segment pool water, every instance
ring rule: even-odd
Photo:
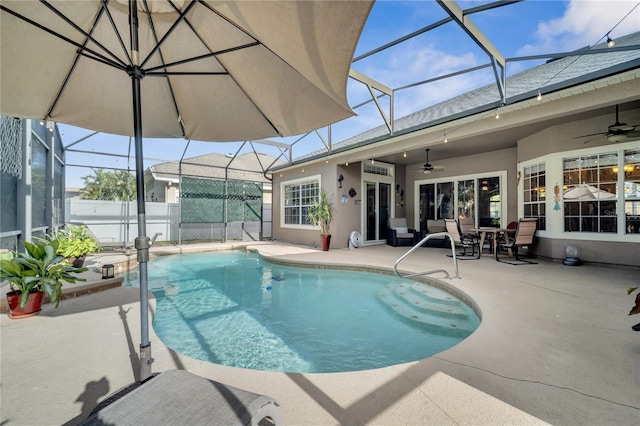
[[[198,359],[229,366],[260,370],[291,372],[334,372],[372,369],[426,358],[454,346],[474,331],[479,324],[479,319],[471,309],[448,293],[433,287],[388,275],[351,271],[289,267],[268,263],[255,254],[241,251],[163,256],[149,262],[149,288],[156,297],[156,310],[153,323],[154,330],[163,343],[176,352]],[[131,278],[125,285],[138,286],[137,278]]]

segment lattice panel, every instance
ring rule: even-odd
[[[22,130],[23,128],[21,120],[5,116],[0,116],[0,172],[22,179]]]
[[[181,223],[220,223],[224,222],[224,181],[220,180],[188,177],[183,177],[181,187]]]

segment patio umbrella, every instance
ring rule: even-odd
[[[616,195],[602,189],[586,184],[581,184],[576,186],[565,191],[563,195],[563,199],[605,199],[614,198]]]
[[[148,335],[147,267],[149,240],[147,236],[144,197],[143,135],[148,138],[178,137],[207,141],[233,141],[299,134],[336,122],[354,114],[346,101],[346,82],[357,40],[374,1],[306,1],[100,0],[17,1],[3,0],[0,4],[1,79],[0,114],[59,122],[103,132],[135,137],[136,173],[138,209],[138,237],[136,241],[140,273],[141,333],[140,358],[140,381],[151,376],[151,348]]]

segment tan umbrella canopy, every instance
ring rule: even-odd
[[[353,114],[346,100],[346,82],[355,47],[373,1],[221,1],[155,0],[137,2],[139,34],[137,69],[130,48],[128,0],[103,2],[97,0],[32,2],[3,0],[1,20],[2,66],[0,106],[4,115],[55,121],[107,133],[134,136],[130,72],[139,72],[142,79],[142,132],[145,138],[183,137],[188,139],[210,141],[233,141],[299,134],[339,121]]]
[[[564,192],[563,197],[565,199],[588,199],[592,200],[597,199],[607,199],[614,198],[616,195],[605,190],[586,184],[580,184],[569,189]]]
[[[148,337],[148,292],[147,269],[149,241],[146,231],[142,137],[160,138],[175,137],[207,141],[234,141],[300,134],[354,115],[346,100],[346,84],[353,53],[374,0],[324,1],[93,0],[74,1],[70,0],[16,1],[2,0],[0,4],[0,114],[55,121],[108,133],[135,136],[138,210],[138,237],[135,241],[140,271],[141,332],[140,357],[140,381],[151,377],[151,347]]]

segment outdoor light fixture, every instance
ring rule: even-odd
[[[607,45],[610,49],[611,48],[615,46],[615,41],[608,36],[610,35],[607,35]]]
[[[542,96],[541,93],[541,92],[539,88],[537,94],[536,100],[537,98],[537,101],[541,101]]]
[[[102,279],[105,279],[114,278],[114,265],[112,264],[104,264],[102,267]]]
[[[342,188],[342,183],[344,179],[344,178],[342,174],[340,174],[338,179],[339,187],[340,188]]]
[[[406,158],[407,156],[406,150],[403,154],[403,157]]]
[[[500,117],[498,112],[496,109],[495,119],[499,119]]]
[[[375,162],[373,158],[371,160],[371,164],[374,164]]]

